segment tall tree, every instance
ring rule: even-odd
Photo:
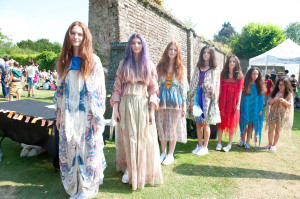
[[[215,41],[220,42],[224,44],[228,44],[230,41],[231,36],[236,34],[236,32],[234,28],[231,24],[230,22],[224,22],[222,26],[222,29],[218,32],[217,36],[216,34],[214,34],[213,39]]]
[[[275,47],[284,41],[286,37],[284,30],[280,27],[276,25],[269,24],[263,24],[250,22],[249,24],[245,25],[242,29],[241,33],[233,36],[230,43],[233,53],[242,58],[250,58],[256,56],[265,52]]]
[[[287,37],[289,38],[300,45],[300,22],[292,22],[294,23],[290,23],[286,29],[285,34],[286,32]]]

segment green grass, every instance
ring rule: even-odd
[[[175,152],[175,162],[168,166],[162,166],[164,184],[159,186],[152,187],[148,186],[142,190],[132,191],[130,185],[121,183],[122,173],[116,172],[115,161],[115,142],[108,140],[104,150],[108,166],[105,172],[104,184],[100,188],[97,198],[209,198],[300,198],[300,158],[299,154],[300,146],[300,113],[295,111],[295,117],[293,131],[291,136],[281,136],[278,145],[278,150],[275,154],[260,148],[255,150],[253,141],[251,150],[246,150],[233,145],[232,150],[228,153],[215,151],[217,140],[210,140],[209,147],[209,154],[203,157],[201,157],[191,154],[191,152],[197,144],[197,140],[193,138],[189,138],[187,144],[177,144]],[[2,143],[3,160],[0,164],[0,198],[68,198],[61,181],[59,172],[56,172],[52,166],[52,159],[50,155],[44,154],[31,158],[20,158],[21,145],[7,138]],[[37,99],[49,102],[52,102],[53,91],[47,91],[39,90],[36,95]],[[267,143],[267,133],[263,131],[262,140],[262,147]],[[223,147],[228,142],[228,138],[223,138]],[[238,135],[234,136],[234,144],[238,141]],[[27,93],[23,92],[23,99],[27,98]]]

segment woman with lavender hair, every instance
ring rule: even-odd
[[[117,135],[116,152],[116,163],[117,171],[125,172],[122,178],[122,183],[132,183],[132,189],[143,188],[145,184],[157,185],[163,183],[160,161],[159,148],[157,137],[157,133],[154,115],[154,108],[158,106],[158,94],[159,88],[157,82],[157,75],[155,67],[151,61],[145,40],[140,34],[133,34],[129,40],[126,48],[125,57],[120,63],[116,75],[115,82],[110,102],[112,107],[114,107],[114,118],[119,124]]]

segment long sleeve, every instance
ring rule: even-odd
[[[60,79],[58,82],[58,85],[54,95],[53,102],[56,107],[56,111],[60,110],[62,104],[62,100],[64,91],[64,85],[65,85],[63,80]]]
[[[151,102],[154,103],[155,107],[158,108],[159,100],[158,96],[159,92],[158,82],[158,78],[156,69],[153,63],[151,63],[152,66],[151,75],[148,87],[149,101],[149,106]]]
[[[207,72],[205,76],[205,79],[203,85],[206,92],[210,97],[212,99],[218,99],[220,90],[220,75],[219,70],[220,69],[216,68],[209,71]]]
[[[90,106],[95,120],[97,125],[100,126],[104,127],[104,117],[103,117],[105,110],[106,91],[105,84],[105,80],[103,68],[100,60],[98,56],[94,55],[94,58],[93,69],[90,75],[86,80],[86,84],[88,95],[90,102]]]
[[[115,103],[120,103],[122,94],[122,84],[120,74],[120,67],[122,63],[121,61],[120,63],[116,73],[114,86],[113,89],[111,99],[110,98],[110,103],[111,107],[113,107]]]

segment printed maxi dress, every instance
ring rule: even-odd
[[[129,183],[132,184],[132,189],[143,188],[145,184],[157,185],[163,183],[160,160],[159,145],[158,145],[156,124],[154,117],[152,124],[149,123],[149,106],[150,102],[154,103],[157,108],[158,104],[158,87],[156,70],[152,62],[151,67],[151,77],[149,82],[145,83],[137,77],[135,82],[131,83],[122,81],[120,74],[120,65],[116,74],[115,82],[110,102],[112,107],[113,107],[115,103],[120,103],[119,106],[120,122],[118,125],[116,149],[116,165],[117,171],[125,172],[127,169],[129,178]]]
[[[70,195],[75,195],[81,189],[87,197],[93,197],[98,193],[99,185],[103,183],[104,176],[103,172],[106,167],[106,163],[103,151],[103,139],[102,135],[104,128],[104,120],[103,116],[105,109],[105,103],[106,95],[104,74],[100,59],[94,54],[93,61],[93,66],[91,74],[84,80],[79,70],[80,58],[73,57],[70,68],[64,80],[60,80],[59,86],[54,96],[54,102],[60,112],[59,147],[59,159],[61,178],[66,192]],[[90,128],[90,123],[93,116],[99,128],[97,132]]]
[[[186,117],[182,117],[182,108],[186,109],[186,105],[187,91],[188,88],[187,83],[186,73],[184,73],[182,79],[177,79],[175,73],[167,73],[167,74],[158,78],[159,88],[159,97],[160,101],[156,119],[159,138],[161,140],[167,141],[171,141],[175,140],[178,142],[187,143],[186,121]]]
[[[280,129],[281,129],[284,134],[291,134],[291,130],[293,125],[294,113],[294,102],[293,95],[291,92],[286,99],[283,94],[278,92],[275,97],[279,98],[283,98],[289,102],[291,106],[288,106],[283,103],[279,101],[277,101],[271,105],[267,105],[265,120],[266,122],[266,131],[268,131],[269,126],[272,125],[278,124]]]
[[[204,122],[210,125],[210,124],[214,125],[221,122],[220,113],[218,103],[219,94],[220,80],[220,74],[218,68],[212,69],[207,70],[209,71],[204,71],[204,78],[200,77],[201,73],[197,67],[195,67],[193,76],[190,85],[190,91],[188,95],[188,99],[189,105],[188,113],[189,117],[195,119],[195,123],[200,123]]]
[[[240,118],[239,122],[240,128],[241,138],[248,124],[253,123],[253,128],[255,132],[255,145],[257,136],[259,136],[259,146],[261,142],[261,133],[263,125],[263,109],[264,99],[263,94],[258,94],[257,89],[255,84],[251,84],[251,92],[249,95],[245,95],[244,92],[242,93],[240,111]],[[262,112],[261,116],[259,113]]]
[[[227,79],[221,78],[220,91],[219,102],[219,106],[221,118],[221,123],[218,124],[218,128],[219,128],[223,131],[225,130],[226,135],[232,136],[236,131],[239,123],[240,114],[240,110],[236,111],[236,109],[242,90],[244,83],[244,78],[239,79],[241,80],[236,80],[232,78],[231,79]]]

